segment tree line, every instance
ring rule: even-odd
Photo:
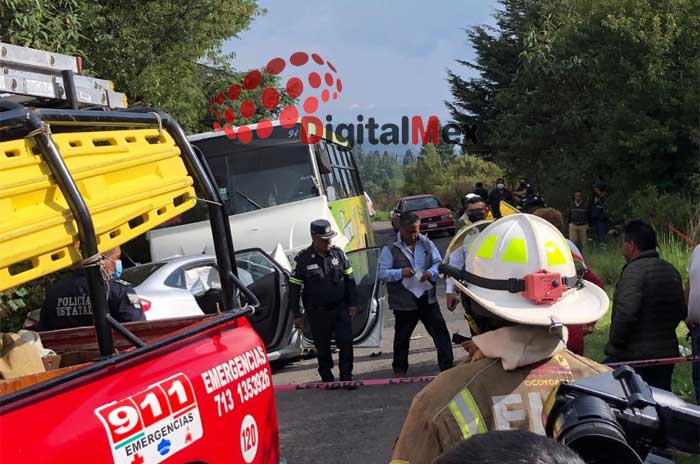
[[[611,190],[611,208],[618,217],[629,215],[633,208],[642,207],[652,216],[662,215],[684,225],[694,213],[697,220],[700,186],[700,6],[696,0],[671,0],[662,2],[643,0],[500,0],[493,27],[485,25],[467,28],[466,37],[477,55],[474,60],[457,59],[460,68],[476,71],[476,78],[462,78],[455,69],[447,73],[453,100],[446,103],[455,122],[478,125],[480,142],[489,147],[488,159],[503,167],[507,177],[528,177],[554,205],[564,207],[575,187],[587,192],[594,180],[606,180]],[[661,206],[661,210],[649,210],[651,206]]]
[[[458,210],[464,195],[473,191],[476,182],[482,182],[486,185],[492,185],[495,180],[502,175],[502,169],[492,162],[469,155],[454,154],[454,145],[442,144],[437,145],[427,144],[419,148],[415,155],[410,148],[402,156],[385,150],[382,154],[379,150],[365,152],[361,146],[353,147],[354,157],[362,179],[364,189],[370,194],[378,209],[385,211],[391,210],[401,196],[425,193],[433,193],[454,210]]]

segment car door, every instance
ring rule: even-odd
[[[357,313],[352,320],[353,344],[358,347],[380,347],[381,343],[385,310],[387,306],[386,291],[384,284],[378,278],[379,246],[351,251],[346,253],[352,267],[357,289]],[[308,348],[313,347],[313,339],[309,324],[307,319],[304,329],[304,346]]]
[[[258,248],[239,250],[235,254],[239,278],[252,292],[259,299],[260,305],[248,319],[264,342],[268,352],[280,349],[288,341],[293,322],[290,316],[288,308],[289,280],[288,282],[289,273],[278,264],[270,255]],[[241,300],[246,301],[243,295]]]

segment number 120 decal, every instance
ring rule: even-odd
[[[144,390],[121,400],[96,408],[95,413],[104,425],[109,439],[115,463],[130,464],[136,462],[157,464],[191,444],[203,436],[201,419],[194,391],[189,379],[183,374],[179,373],[155,384]]]

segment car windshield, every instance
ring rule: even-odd
[[[440,208],[441,206],[437,198],[435,197],[424,197],[422,198],[418,198],[406,200],[404,201],[403,212],[416,211],[436,208]]]
[[[164,262],[158,262],[156,263],[151,263],[124,269],[120,279],[130,283],[133,286],[137,286],[141,284],[157,270],[165,264]]]

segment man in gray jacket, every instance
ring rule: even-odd
[[[432,338],[437,350],[438,364],[441,371],[451,368],[453,364],[452,346],[448,330],[438,303],[435,286],[438,278],[437,266],[443,261],[434,243],[427,237],[419,233],[419,218],[412,212],[402,213],[400,220],[400,230],[394,243],[383,248],[380,255],[378,277],[386,283],[390,309],[394,311],[395,320],[394,353],[392,366],[396,377],[405,376],[409,366],[408,359],[410,338],[418,322],[421,321]]]
[[[656,233],[650,225],[640,220],[632,220],[625,226],[622,253],[627,262],[623,269],[613,297],[612,317],[608,342],[605,349],[609,361],[625,361],[671,357],[679,355],[677,338],[675,330],[687,314],[681,275],[671,264],[660,258],[656,250],[657,244]],[[663,365],[636,368],[637,373],[651,386],[671,391],[673,365]]]

